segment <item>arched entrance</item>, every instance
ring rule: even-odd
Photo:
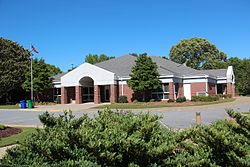
[[[83,77],[79,82],[81,86],[81,89],[82,103],[90,102],[94,102],[94,80],[92,78],[88,77]]]

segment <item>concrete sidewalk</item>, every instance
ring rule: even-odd
[[[70,110],[75,112],[76,111],[85,111],[91,108],[96,107],[101,105],[105,105],[103,104],[105,103],[100,104],[89,103],[86,103],[82,104],[63,104],[47,105],[42,105],[34,106],[36,107],[32,109],[26,108],[28,109],[18,109],[21,111],[39,111],[46,112],[44,111],[53,112],[62,112],[66,110],[68,111]],[[105,104],[109,104],[110,103],[106,103]],[[15,110],[17,109],[12,109]]]

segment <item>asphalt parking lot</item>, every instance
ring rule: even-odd
[[[232,102],[200,106],[178,107],[173,107],[142,109],[131,110],[136,113],[144,112],[144,113],[148,112],[151,114],[156,114],[162,116],[161,123],[172,128],[186,128],[191,126],[195,124],[195,113],[200,111],[203,124],[209,124],[216,120],[223,119],[227,119],[228,117],[226,113],[225,109],[230,108],[234,109],[235,111],[242,112],[249,112],[250,108],[250,97],[237,97],[235,101]],[[42,126],[38,118],[39,115],[46,111],[48,111],[56,115],[62,114],[64,109],[71,109],[76,117],[79,117],[84,114],[88,114],[88,116],[93,118],[97,113],[98,109],[91,109],[96,105],[92,104],[82,104],[78,105],[75,104],[65,105],[44,106],[29,110],[24,110],[16,109],[8,110],[4,109],[0,110],[0,123],[10,125],[33,126]]]

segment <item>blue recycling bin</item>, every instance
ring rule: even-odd
[[[20,103],[21,108],[23,109],[27,108],[26,105],[26,101],[25,100],[21,100]]]

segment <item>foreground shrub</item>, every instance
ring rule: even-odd
[[[212,163],[218,166],[250,166],[250,139],[249,141],[250,133],[250,118],[242,115],[231,110],[228,110],[227,113],[237,121],[232,123],[233,122],[222,120],[224,121],[218,121],[213,124],[209,126],[197,126],[185,132],[190,133],[188,136],[189,140],[203,148],[203,150],[209,153],[209,158]]]
[[[217,96],[192,96],[192,100],[190,101],[198,102],[196,101],[207,102],[218,101],[219,99],[219,97]]]
[[[181,164],[186,162],[180,162],[175,158],[179,158],[183,155],[184,159],[195,154],[186,151],[184,146],[178,144],[176,138],[176,133],[168,129],[163,128],[158,121],[159,117],[155,115],[145,114],[139,114],[135,115],[130,112],[116,112],[106,109],[105,111],[99,112],[97,117],[90,119],[85,115],[79,118],[74,118],[69,112],[62,116],[56,117],[47,113],[43,114],[39,117],[45,128],[41,129],[37,129],[37,132],[31,136],[21,145],[7,151],[7,154],[4,158],[2,163],[12,166],[19,166],[23,165],[32,166],[58,166],[62,165],[69,166],[80,166],[90,164],[89,166],[95,166],[99,165],[104,166],[153,166],[154,164],[163,165],[174,163]],[[194,160],[199,162],[199,156]],[[195,161],[191,159],[189,161]]]
[[[181,103],[186,101],[186,97],[179,97],[181,98],[177,98],[176,101],[177,103]]]
[[[146,166],[249,166],[249,159],[250,155],[249,150],[249,117],[245,117],[232,111],[228,111],[229,115],[235,118],[236,122],[220,121],[208,126],[196,126],[190,129],[176,132],[162,126],[159,122],[159,117],[155,115],[145,114],[136,114],[121,111],[115,112],[107,109],[102,112],[98,112],[97,116],[91,119],[85,115],[79,118],[74,118],[70,112],[58,117],[45,113],[39,117],[44,126],[44,129],[38,129],[36,133],[26,139],[23,144],[7,151],[0,165],[17,166],[37,166],[46,167],[53,166],[59,167],[66,166],[71,167],[80,166]]]
[[[118,101],[118,103],[128,103],[127,96],[119,96]]]

